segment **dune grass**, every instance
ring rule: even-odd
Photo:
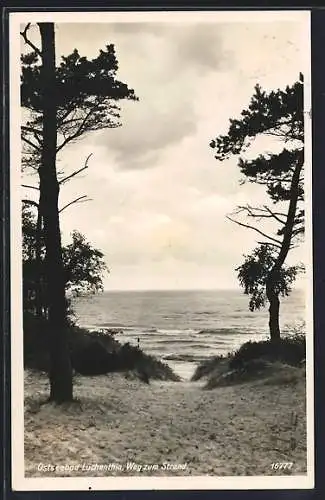
[[[268,340],[257,342],[250,341],[245,343],[236,351],[226,356],[216,356],[205,361],[197,366],[196,370],[191,380],[195,381],[205,378],[206,382],[205,388],[210,389],[220,386],[235,384],[256,380],[265,379],[265,383],[272,384],[297,383],[300,379],[305,377],[305,336],[299,332],[293,335],[284,337],[279,341],[275,343]]]

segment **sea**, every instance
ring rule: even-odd
[[[105,335],[105,329],[116,329],[121,331],[115,335],[117,340],[139,346],[143,351],[156,357],[168,364],[184,379],[190,379],[198,363],[214,355],[226,354],[235,350],[246,341],[266,339],[268,335],[268,309],[251,312],[248,307],[249,298],[239,290],[195,290],[177,291],[160,290],[158,291],[106,291],[97,295],[77,298],[73,302],[73,308],[78,324],[89,329],[102,329]],[[294,290],[290,296],[282,299],[280,313],[282,331],[293,332],[305,322],[305,299],[303,290]]]

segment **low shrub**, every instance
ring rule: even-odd
[[[198,365],[191,380],[195,381],[203,378],[207,378],[207,383],[205,387],[209,389],[219,386],[246,382],[246,381],[262,379],[269,380],[267,383],[287,383],[301,380],[305,362],[306,344],[305,335],[300,332],[296,332],[292,335],[283,336],[278,342],[272,342],[268,340],[256,342],[254,341],[249,341],[245,343],[236,351],[230,353],[226,356],[216,356],[204,361]]]
[[[209,377],[205,386],[205,389],[213,389],[217,387],[246,383],[247,382],[253,381],[260,384],[269,385],[294,385],[304,380],[305,372],[304,368],[300,368],[277,361],[273,362],[267,361],[263,359],[255,359],[243,363],[240,368],[230,369],[227,371],[218,374],[214,373]]]
[[[257,342],[250,341],[243,344],[238,350],[234,352],[229,361],[230,368],[239,368],[244,363],[256,359],[262,359],[274,362],[275,361],[279,361],[292,366],[298,366],[305,358],[306,349],[305,336],[301,334],[295,334],[297,335],[283,337],[278,342],[272,342],[268,340]]]

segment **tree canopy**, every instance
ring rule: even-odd
[[[103,276],[109,271],[103,253],[91,245],[79,231],[75,230],[71,233],[72,238],[72,242],[62,247],[62,251],[64,271],[64,281],[66,291],[75,296],[96,293],[103,290]],[[46,310],[48,306],[46,302],[46,270],[44,237],[41,234],[41,250],[40,254],[41,260],[39,263],[36,253],[37,223],[35,212],[28,205],[23,205],[22,217],[23,257],[24,305],[24,309],[31,310],[35,309],[38,280],[42,283],[41,291],[42,309]]]
[[[103,253],[99,250],[93,247],[79,231],[76,230],[72,232],[72,242],[62,248],[66,288],[70,292],[75,295],[95,293],[103,290],[103,274],[109,271],[105,262]]]
[[[115,128],[121,126],[119,101],[123,99],[138,100],[133,89],[129,89],[127,84],[118,80],[116,76],[118,69],[118,62],[113,44],[107,44],[104,50],[100,50],[98,56],[90,60],[80,55],[77,49],[67,56],[62,56],[60,64],[55,68],[55,80],[54,93],[52,97],[56,105],[57,113],[57,127],[58,137],[57,152],[63,149],[65,145],[81,137],[84,133],[109,128]],[[41,51],[32,45],[32,52],[21,56],[22,65],[21,84],[21,105],[30,113],[22,129],[22,139],[25,144],[24,152],[37,157],[42,145],[42,131],[43,115],[41,65]],[[25,38],[26,43],[30,45],[27,35],[28,31],[28,25],[22,33]]]

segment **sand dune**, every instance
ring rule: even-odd
[[[31,371],[25,371],[25,468],[27,477],[131,475],[239,475],[306,474],[306,462],[305,385],[303,379],[297,385],[266,385],[257,382],[219,388],[209,391],[202,389],[202,382],[156,382],[146,385],[137,380],[129,380],[119,373],[96,377],[75,377],[75,396],[80,401],[61,407],[48,403],[42,404],[49,392],[47,376]],[[292,462],[291,469],[274,471],[271,463]]]

